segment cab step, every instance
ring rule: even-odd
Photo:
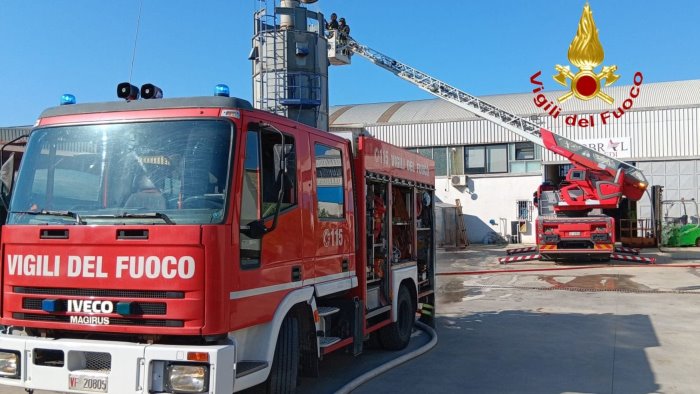
[[[340,308],[334,307],[330,307],[322,306],[317,308],[319,316],[324,317],[332,315],[340,311]]]
[[[333,345],[341,341],[341,337],[327,337],[323,336],[318,338],[319,340],[319,345],[321,348],[325,348]]]

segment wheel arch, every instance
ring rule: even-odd
[[[392,307],[391,316],[392,322],[396,322],[398,318],[397,304],[398,298],[398,293],[401,285],[405,285],[409,291],[412,297],[413,307],[417,309],[417,264],[412,264],[400,268],[394,269],[392,273]]]
[[[264,382],[270,374],[276,345],[282,323],[285,317],[290,313],[300,314],[302,318],[306,316],[311,318],[313,323],[314,310],[316,306],[313,287],[305,287],[291,292],[284,297],[278,306],[272,320],[266,323],[246,328],[229,333],[229,337],[236,341],[239,347],[236,357],[236,363],[245,360],[264,361],[268,363],[267,367],[257,372],[249,374],[237,379],[235,387],[236,391],[254,386]],[[300,323],[300,329],[304,326]]]

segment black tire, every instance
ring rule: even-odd
[[[697,238],[695,244],[696,247],[700,247],[700,238]]]
[[[292,315],[287,315],[283,321],[281,326],[276,345],[271,371],[265,386],[267,393],[284,394],[290,394],[295,392],[297,384],[300,355],[299,326],[298,319]]]
[[[379,330],[379,336],[380,342],[383,348],[389,350],[400,350],[405,348],[409,343],[415,319],[415,311],[409,290],[402,284],[398,292],[397,303],[397,321],[390,324]]]

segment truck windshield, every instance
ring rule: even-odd
[[[13,192],[8,220],[9,224],[196,224],[219,223],[223,220],[229,187],[231,157],[234,125],[226,120],[176,120],[168,121],[50,127],[35,129],[29,139]]]

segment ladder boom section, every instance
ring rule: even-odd
[[[642,172],[628,163],[606,155],[542,128],[538,125],[521,117],[498,108],[457,88],[375,50],[359,43],[352,38],[348,38],[347,48],[377,65],[433,95],[450,102],[478,116],[495,123],[526,139],[566,158],[572,162],[588,168],[604,170],[614,176],[620,168],[625,174],[625,183],[632,187],[646,188],[647,182]]]

